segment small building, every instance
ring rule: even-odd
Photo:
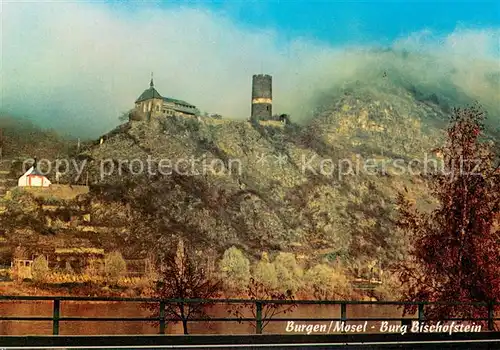
[[[49,187],[52,183],[37,169],[36,163],[18,179],[18,187]]]
[[[15,271],[15,276],[16,274],[17,278],[22,280],[25,279],[31,279],[32,277],[32,268],[33,260],[25,259],[14,259],[12,263],[11,264],[11,269]]]

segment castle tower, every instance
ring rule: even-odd
[[[253,75],[252,84],[252,94],[251,117],[252,120],[262,120],[271,119],[272,115],[272,77],[269,75],[260,74],[258,75]]]

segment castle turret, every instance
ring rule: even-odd
[[[267,120],[272,118],[272,77],[269,75],[260,74],[258,75],[253,75],[252,84],[252,93],[251,116],[251,120]]]

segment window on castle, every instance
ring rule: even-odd
[[[158,104],[156,107],[156,108],[157,113],[160,109],[160,107]]]

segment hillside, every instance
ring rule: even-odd
[[[439,156],[433,152],[444,140],[443,128],[453,107],[473,102],[467,93],[443,84],[434,89],[414,85],[396,68],[384,67],[384,69],[367,72],[364,79],[346,83],[319,94],[313,103],[315,107],[308,120],[286,126],[256,125],[244,121],[203,118],[163,117],[150,122],[127,122],[93,143],[88,143],[76,158],[86,166],[83,175],[92,185],[91,194],[71,206],[90,212],[93,226],[107,228],[93,233],[50,229],[41,241],[48,244],[80,241],[109,250],[117,249],[130,257],[144,257],[152,247],[160,248],[170,243],[173,237],[184,237],[195,241],[204,249],[213,249],[219,254],[232,245],[239,247],[247,256],[257,259],[265,252],[273,254],[279,251],[293,252],[305,264],[328,260],[341,262],[355,276],[366,276],[373,267],[383,268],[405,256],[406,238],[394,225],[396,193],[406,191],[424,211],[437,204],[429,195],[424,176],[419,175],[425,161],[439,161]],[[40,144],[54,157],[70,150],[64,142],[48,133],[38,133],[36,142],[24,142],[24,137],[17,139],[24,154],[40,153]],[[489,131],[492,138],[499,138],[495,128],[496,110],[490,109]],[[72,167],[62,180],[75,184],[76,170]],[[31,235],[31,241],[38,242],[36,236]]]
[[[0,113],[0,198],[4,196],[9,188],[16,186],[18,177],[23,173],[23,162],[33,158],[53,160],[57,158],[65,158],[72,152],[76,151],[75,142],[62,137],[52,130],[43,130],[25,119],[8,116]]]
[[[53,159],[66,156],[71,149],[75,145],[74,141],[60,136],[55,130],[45,130],[25,119],[12,117],[4,114],[0,114],[0,128],[2,137],[3,157],[10,160],[36,157],[40,158]]]
[[[106,200],[124,203],[132,214],[144,213],[148,221],[131,219],[132,232],[126,241],[144,248],[152,236],[156,245],[168,241],[172,235],[190,236],[205,246],[216,247],[219,253],[234,243],[256,258],[264,251],[292,251],[305,260],[340,259],[357,275],[375,265],[384,266],[404,256],[405,238],[393,227],[395,195],[399,191],[407,190],[424,210],[435,204],[428,196],[424,179],[414,174],[403,173],[395,161],[407,162],[412,159],[423,160],[436,158],[431,151],[443,141],[442,128],[446,124],[449,106],[444,107],[436,97],[416,98],[416,93],[399,84],[382,80],[379,85],[355,83],[340,90],[325,93],[313,118],[304,126],[292,124],[283,128],[250,124],[243,121],[228,121],[215,123],[211,121],[169,117],[151,123],[135,122],[128,123],[110,133],[103,144],[90,147],[85,156],[92,161],[90,178],[101,185]],[[148,157],[151,164],[163,159],[164,164],[174,164],[181,159],[180,168],[165,175],[138,175],[140,162],[147,171]],[[225,171],[219,171],[219,166],[209,166],[220,159],[225,165]],[[352,166],[354,174],[346,174],[348,161]],[[367,162],[368,170],[363,170],[363,162]]]

